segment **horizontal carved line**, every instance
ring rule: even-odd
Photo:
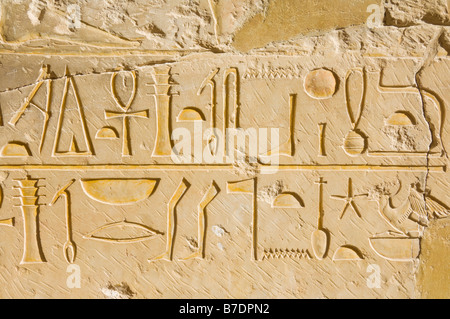
[[[82,165],[39,164],[9,165],[0,165],[0,170],[90,170],[169,170],[174,171],[197,170],[233,170],[237,167],[229,164],[216,164],[212,165],[204,164],[104,164]],[[403,171],[420,172],[424,171],[435,172],[446,172],[446,165],[440,165],[431,166],[421,165],[359,165],[355,164],[345,165],[280,165],[261,165],[256,169],[261,172],[269,172],[274,170],[291,171],[309,171],[313,170],[332,171]]]
[[[16,50],[12,49],[0,48],[0,54],[21,55],[37,55],[60,56],[94,57],[105,57],[128,56],[163,56],[172,57],[185,56],[190,54],[201,53],[207,53],[212,51],[206,50],[120,50],[83,52],[81,51],[63,51],[41,50]]]
[[[288,259],[286,258],[293,259],[312,259],[311,255],[307,249],[305,250],[301,249],[273,249],[275,250],[270,249],[269,250],[265,250],[264,253],[262,260],[271,259]]]
[[[412,152],[384,151],[369,151],[368,154],[369,156],[384,157],[430,157],[437,158],[441,157],[441,154],[436,152],[429,152],[431,153],[425,152]]]

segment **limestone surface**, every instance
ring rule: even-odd
[[[0,298],[450,298],[449,246],[450,182],[448,169],[450,146],[450,2],[446,0],[125,0],[1,0],[0,13]]]

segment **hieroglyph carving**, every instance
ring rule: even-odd
[[[367,194],[363,194],[353,195],[353,189],[352,180],[350,177],[348,180],[348,186],[347,195],[341,196],[343,195],[333,195],[330,197],[337,200],[341,200],[346,202],[339,218],[340,219],[342,219],[345,213],[350,206],[356,214],[361,218],[361,214],[354,201],[356,197],[367,197]]]
[[[26,109],[30,106],[37,108],[44,115],[43,125],[40,142],[39,148],[39,152],[43,152],[42,151],[43,144],[45,139],[49,121],[50,115],[51,98],[52,88],[52,81],[49,77],[49,66],[42,66],[40,73],[37,79],[37,83],[27,97],[25,101],[19,109],[10,120],[9,123],[14,126],[15,126],[24,113]],[[44,83],[46,83],[47,90],[46,91],[46,103],[44,107],[39,106],[33,102],[33,99]]]
[[[201,201],[198,206],[198,246],[195,252],[189,256],[183,259],[184,260],[195,258],[204,258],[205,252],[205,242],[206,220],[206,208],[209,203],[213,200],[220,191],[218,187],[214,181],[209,187],[205,193]]]
[[[76,256],[76,245],[72,238],[72,225],[71,202],[71,197],[69,192],[67,189],[76,181],[73,179],[58,191],[54,196],[50,204],[51,207],[60,197],[64,197],[65,203],[65,208],[66,230],[66,240],[63,246],[63,253],[65,258],[68,263],[73,264],[75,260]]]
[[[176,211],[176,207],[182,197],[190,186],[190,185],[184,178],[180,183],[169,201],[167,209],[168,209],[167,216],[167,221],[166,250],[160,255],[147,261],[152,262],[162,260],[171,261],[173,252],[173,241],[175,233],[176,227],[176,220],[175,215]]]
[[[65,83],[63,93],[58,121],[55,141],[53,147],[52,155],[56,157],[61,156],[71,157],[72,156],[89,156],[93,155],[93,151],[85,117],[83,109],[73,77],[71,76],[67,67],[66,66]],[[83,137],[83,141],[85,145],[85,150],[80,150],[80,145],[75,136],[76,130],[71,130],[72,133],[69,148],[68,150],[62,151],[59,149],[61,136],[63,133],[63,129],[64,119],[67,103],[70,87],[72,90],[72,95],[75,100],[81,126],[81,130]]]
[[[257,262],[258,258],[258,243],[257,236],[258,224],[257,226],[258,218],[257,210],[256,183],[256,178],[250,179],[242,181],[232,182],[227,182],[227,194],[247,194],[251,195],[252,203],[252,240],[251,244],[252,250],[252,259]]]
[[[40,204],[38,203],[39,197],[38,193],[39,187],[37,185],[40,179],[34,179],[27,177],[26,179],[16,180],[19,185],[18,189],[21,195],[16,197],[20,199],[20,205],[15,207],[20,207],[21,209],[24,222],[24,250],[21,264],[38,263],[46,262],[44,255],[42,251],[39,230],[39,222]]]
[[[329,242],[329,233],[323,227],[323,217],[324,213],[323,204],[323,185],[328,183],[321,177],[319,181],[314,182],[319,185],[318,217],[317,228],[311,235],[311,243],[313,252],[317,259],[322,260],[326,255],[328,250]]]
[[[142,118],[148,118],[148,110],[144,110],[133,112],[128,112],[135,98],[137,89],[137,79],[135,71],[126,72],[131,75],[132,79],[132,91],[129,99],[126,104],[121,101],[117,94],[116,85],[116,78],[119,72],[114,72],[111,77],[111,92],[113,97],[119,108],[121,108],[122,112],[109,111],[105,111],[105,118],[110,119],[121,118],[123,123],[122,124],[122,156],[131,156],[132,154],[129,132],[129,120],[131,117]]]

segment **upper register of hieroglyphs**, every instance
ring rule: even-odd
[[[0,298],[391,298],[450,297],[448,261],[449,171],[450,25],[448,0],[356,0],[352,1],[244,0],[103,0],[2,0],[0,22]]]

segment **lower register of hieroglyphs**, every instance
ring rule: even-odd
[[[396,1],[303,1],[279,0],[208,0],[102,1],[4,0],[0,5],[0,238],[0,298],[132,298],[395,298],[450,297],[449,267],[439,257],[449,254],[447,225],[450,212],[448,159],[450,147],[448,107],[450,99],[449,21],[447,1],[408,0],[401,4]]]

